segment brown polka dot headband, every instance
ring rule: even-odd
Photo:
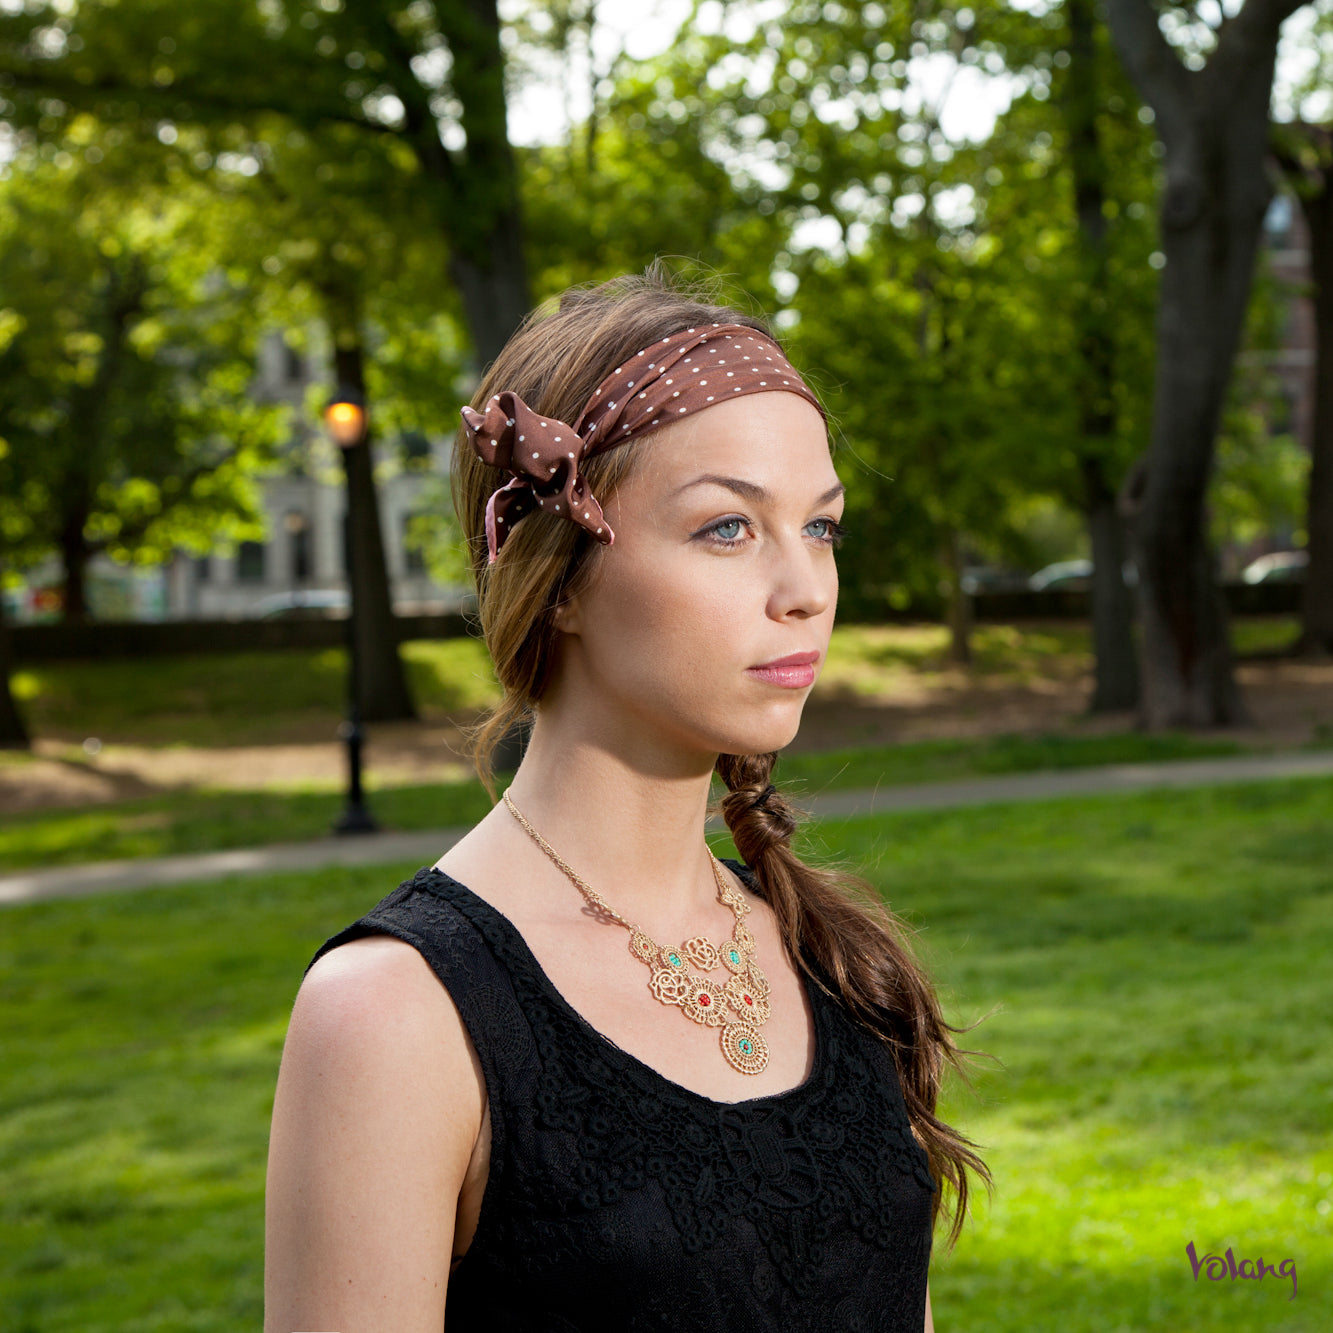
[[[719,402],[754,392],[783,391],[800,394],[823,414],[822,407],[772,339],[758,330],[730,323],[693,327],[665,338],[637,353],[602,381],[573,425],[536,413],[512,391],[493,395],[483,413],[469,407],[462,408],[463,425],[477,454],[486,464],[511,471],[515,476],[489,497],[485,521],[490,563],[494,562],[513,524],[537,508],[576,522],[604,544],[612,544],[615,536],[578,470],[580,460]]]

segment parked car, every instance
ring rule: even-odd
[[[1028,587],[1035,591],[1050,590],[1090,590],[1094,566],[1090,560],[1079,559],[1054,563],[1032,575],[1028,582]],[[1125,587],[1136,587],[1138,580],[1137,569],[1133,561],[1125,561],[1121,571]]]
[[[1020,591],[1028,588],[1028,579],[1023,573],[1002,567],[986,566],[969,566],[963,570],[960,580],[962,591],[970,596],[987,593]]]
[[[1089,587],[1093,570],[1092,562],[1086,558],[1053,563],[1034,573],[1028,580],[1028,587],[1034,591],[1057,590],[1084,590]]]
[[[1308,552],[1303,550],[1277,552],[1262,556],[1253,561],[1242,571],[1241,578],[1244,583],[1253,584],[1302,581],[1308,564]]]
[[[253,613],[257,619],[324,619],[343,618],[348,614],[349,596],[345,590],[309,590],[273,594],[264,598],[257,603]]]

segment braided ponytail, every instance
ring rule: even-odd
[[[952,1246],[961,1231],[969,1193],[968,1171],[974,1172],[989,1186],[990,1176],[972,1143],[934,1115],[945,1063],[962,1072],[962,1054],[952,1037],[960,1030],[945,1021],[933,987],[907,945],[908,927],[883,904],[871,883],[859,877],[805,864],[790,847],[802,814],[770,780],[778,754],[772,752],[759,755],[720,755],[714,768],[728,789],[719,806],[741,859],[756,873],[762,895],[775,916],[791,960],[850,1010],[853,1016],[888,1046],[895,1062],[913,1131],[928,1157],[933,1178],[950,1186],[955,1198],[948,1240]],[[942,1203],[942,1190],[933,1199],[936,1216]]]

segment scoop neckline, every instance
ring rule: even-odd
[[[825,1033],[823,1008],[811,977],[801,968],[798,972],[810,1007],[814,1031],[814,1052],[809,1074],[790,1089],[735,1101],[717,1100],[677,1082],[626,1050],[592,1024],[559,990],[544,969],[515,923],[496,907],[460,881],[433,865],[424,869],[428,875],[453,885],[499,923],[517,946],[549,1000],[604,1051],[617,1057],[641,1077],[649,1078],[677,1095],[719,1111],[760,1107],[770,1103],[784,1103],[808,1094],[820,1085],[824,1070],[827,1042]],[[718,858],[735,869],[740,863],[731,858]]]

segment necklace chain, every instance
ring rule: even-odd
[[[569,877],[589,904],[630,931],[629,951],[650,969],[649,991],[662,1003],[679,1007],[692,1021],[720,1029],[721,1050],[729,1063],[741,1073],[758,1074],[768,1063],[767,1043],[757,1029],[769,1018],[769,984],[754,958],[754,937],[742,919],[751,909],[742,896],[725,881],[717,857],[707,848],[720,902],[729,907],[735,916],[731,938],[719,947],[699,935],[676,947],[658,945],[645,931],[616,912],[599,894],[568,865],[516,807],[507,789],[502,797],[508,809],[549,858]],[[702,974],[722,966],[730,975],[723,984],[689,971],[691,962]]]

